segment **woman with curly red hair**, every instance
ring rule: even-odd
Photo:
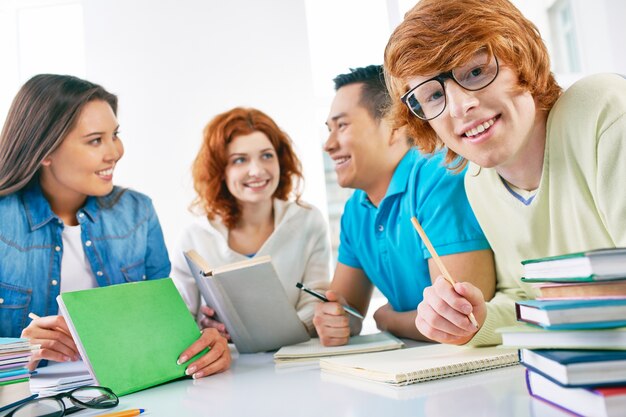
[[[190,310],[197,318],[201,327],[215,327],[228,337],[224,324],[213,319],[214,312],[211,307],[201,305],[201,297],[182,252],[194,248],[213,268],[258,256],[269,255],[288,296],[309,333],[314,334],[313,318],[316,299],[296,288],[295,284],[300,281],[309,287],[323,292],[328,288],[330,251],[330,242],[327,225],[320,212],[315,208],[300,202],[300,186],[302,182],[301,164],[294,152],[290,138],[269,116],[254,108],[235,108],[213,118],[204,129],[204,140],[192,168],[195,189],[198,195],[192,204],[192,208],[199,208],[203,215],[199,222],[184,231],[173,257],[173,277]]]

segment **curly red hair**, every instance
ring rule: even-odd
[[[520,91],[529,91],[534,98],[538,109],[549,111],[562,92],[551,72],[548,52],[535,25],[523,16],[521,12],[507,0],[422,0],[406,14],[403,22],[395,29],[386,46],[384,60],[385,74],[392,98],[390,116],[396,126],[407,126],[408,133],[422,151],[430,153],[444,145],[429,124],[412,115],[399,98],[408,90],[408,80],[418,75],[434,74],[450,70],[465,62],[479,49],[484,48],[496,56],[501,65],[507,65],[517,73]],[[465,167],[466,161],[451,150],[447,150],[446,162],[458,161],[457,167]]]
[[[237,107],[216,116],[206,126],[203,133],[203,142],[192,166],[192,171],[194,186],[197,196],[190,207],[201,207],[210,220],[219,216],[229,229],[234,227],[240,219],[241,213],[239,205],[228,189],[225,182],[225,170],[228,162],[227,153],[227,147],[236,137],[249,134],[258,131],[264,133],[272,144],[276,152],[280,168],[279,184],[273,197],[282,200],[286,200],[293,196],[299,202],[303,180],[301,163],[294,152],[291,139],[268,115],[254,108],[245,108]]]

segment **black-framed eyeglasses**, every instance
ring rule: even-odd
[[[431,120],[441,115],[446,107],[447,102],[445,86],[445,80],[451,79],[464,89],[471,91],[478,91],[490,85],[496,78],[499,72],[499,66],[497,58],[485,50],[480,50],[468,62],[450,71],[441,73],[419,84],[411,89],[402,96],[401,100],[415,116],[425,121]]]
[[[60,417],[77,412],[86,408],[97,409],[106,409],[115,407],[119,404],[119,400],[116,394],[112,392],[109,388],[97,386],[84,386],[52,396],[33,399],[21,405],[9,413],[4,417]],[[73,406],[68,408],[65,401],[66,397]]]

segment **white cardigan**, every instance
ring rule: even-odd
[[[312,335],[316,332],[312,323],[316,299],[296,288],[296,282],[302,282],[310,288],[323,292],[328,289],[330,273],[330,241],[327,224],[319,210],[311,206],[302,207],[295,203],[274,199],[274,231],[254,256],[270,255],[273,265],[290,301],[294,306],[300,319]],[[192,314],[199,320],[204,316],[200,311],[201,295],[189,270],[183,252],[194,248],[207,262],[212,268],[249,259],[248,257],[232,250],[228,245],[228,228],[218,219],[210,221],[205,216],[184,230],[172,255],[172,278]]]

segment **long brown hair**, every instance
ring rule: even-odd
[[[95,100],[105,100],[117,115],[117,97],[98,85],[76,77],[66,75],[40,74],[27,81],[18,92],[12,103],[0,136],[0,196],[11,194],[25,187],[37,174],[43,160],[58,147],[74,126],[79,115],[86,103]]]
[[[237,107],[218,115],[210,121],[204,129],[203,142],[192,167],[193,182],[197,196],[190,208],[199,207],[205,212],[209,219],[219,216],[228,228],[233,228],[240,219],[241,213],[237,200],[230,193],[225,182],[225,171],[228,161],[226,148],[236,137],[249,134],[258,131],[264,133],[268,138],[276,151],[280,169],[279,184],[273,197],[282,200],[286,200],[293,195],[298,203],[301,195],[301,185],[303,180],[301,163],[294,152],[291,139],[268,115],[254,108],[245,108]]]

